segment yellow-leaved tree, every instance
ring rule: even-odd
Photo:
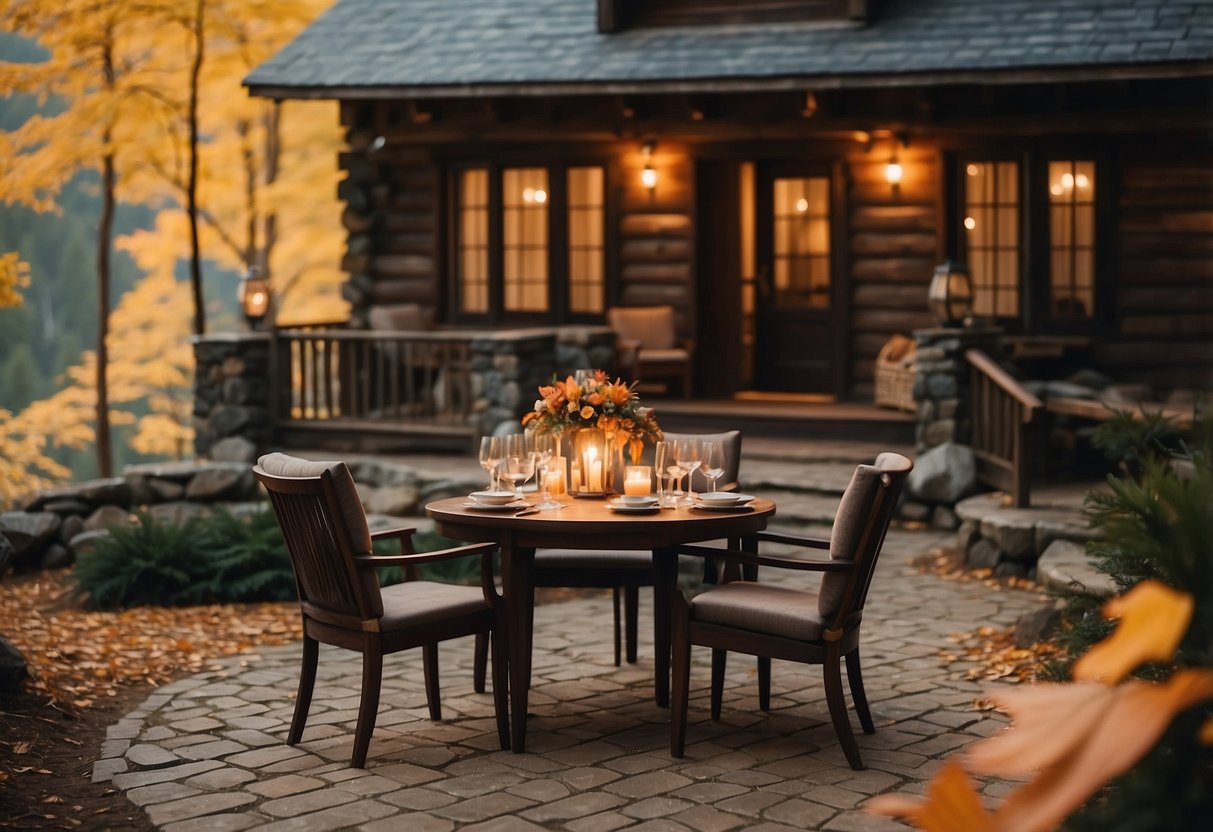
[[[36,116],[11,133],[0,132],[0,157],[12,160],[0,173],[0,199],[54,211],[59,190],[76,170],[96,169],[101,173],[102,207],[98,238],[99,348],[65,375],[71,388],[0,423],[0,446],[17,440],[43,448],[96,443],[101,475],[110,474],[110,407],[141,398],[141,418],[132,443],[140,452],[181,454],[188,444],[192,356],[188,344],[190,307],[198,327],[201,287],[178,286],[172,277],[179,262],[188,261],[197,275],[200,256],[221,269],[242,271],[256,264],[270,274],[278,301],[278,318],[286,322],[344,316],[348,307],[339,295],[342,233],[337,198],[337,152],[342,143],[335,104],[328,102],[273,102],[249,97],[241,82],[244,76],[288,41],[332,0],[160,0],[132,5],[82,0],[0,0],[0,13],[13,30],[38,40],[52,55],[39,64],[0,64],[0,92],[23,91],[53,96],[64,105],[57,115]],[[159,208],[154,226],[118,241],[149,274],[134,291],[147,314],[127,333],[125,326],[108,338],[108,267],[113,205],[116,198]],[[19,482],[42,484],[65,475],[64,469],[31,464],[33,475],[0,475],[11,499]],[[59,408],[39,440],[36,415]],[[114,412],[115,423],[131,421],[133,412],[123,408]],[[135,340],[149,346],[144,356],[123,345]],[[0,460],[0,468],[15,467],[14,457]]]
[[[20,306],[22,301],[21,289],[29,285],[29,265],[21,260],[17,252],[0,253],[0,308],[8,308]]]

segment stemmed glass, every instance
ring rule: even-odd
[[[489,491],[497,490],[498,480],[497,470],[502,461],[504,450],[501,437],[485,435],[481,440],[479,454],[479,463],[490,477]]]
[[[681,487],[681,478],[685,472],[676,462],[676,449],[677,441],[667,441],[659,444],[659,449],[662,455],[658,463],[659,471],[664,471],[668,478],[664,499],[666,505],[670,507],[677,507],[683,494]],[[670,493],[671,486],[676,490]]]
[[[515,500],[523,500],[524,496],[521,488],[522,484],[535,473],[535,459],[528,444],[528,438],[523,434],[515,434],[505,437],[504,469],[503,476],[513,484],[515,493]]]
[[[687,475],[687,486],[686,495],[682,497],[680,503],[684,505],[694,505],[694,497],[692,475],[702,464],[702,452],[700,440],[696,439],[681,439],[674,443],[676,465],[682,474]],[[681,493],[681,486],[678,492]]]
[[[556,448],[557,439],[550,434],[536,434],[533,439],[533,455],[536,462],[536,468],[541,486],[542,500],[537,506],[540,510],[545,511],[559,509],[565,506],[552,498],[549,488],[548,476],[550,463]]]
[[[704,440],[702,447],[702,474],[709,481],[711,493],[717,491],[717,480],[724,474],[724,461],[723,444],[721,440]]]

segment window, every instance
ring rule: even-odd
[[[605,306],[605,172],[602,166],[549,166],[468,167],[457,171],[454,180],[454,217],[453,242],[456,271],[455,303],[457,317],[488,320],[552,320],[601,315]]]
[[[1063,328],[1094,319],[1097,311],[1097,244],[1096,162],[1089,159],[1057,159],[1031,153],[1015,158],[961,158],[958,174],[957,250],[970,269],[974,290],[974,313],[1028,333]]]
[[[1050,275],[1050,311],[1054,317],[1074,319],[1091,318],[1094,308],[1094,266],[1095,186],[1094,163],[1089,161],[1055,161],[1049,163]]]
[[[1014,162],[970,162],[965,167],[965,213],[963,223],[966,235],[969,267],[974,289],[974,313],[980,316],[1008,318],[1017,316],[1020,308],[1019,289],[1020,262],[1018,164]]]
[[[773,183],[774,209],[774,244],[773,259],[775,302],[781,306],[828,308],[830,304],[830,243],[829,180],[825,177],[776,178]]]

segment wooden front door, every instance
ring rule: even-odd
[[[836,175],[827,166],[784,163],[759,164],[757,169],[755,242],[757,275],[756,280],[754,378],[758,388],[771,391],[841,394],[841,371],[846,357],[840,354],[839,330],[842,326],[837,261]]]

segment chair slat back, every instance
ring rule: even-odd
[[[856,625],[861,617],[879,555],[901,492],[913,465],[906,457],[893,453],[882,453],[872,466],[860,465],[841,504],[832,541],[844,540],[853,542],[849,552],[831,550],[831,557],[851,559],[856,566],[846,574],[824,574],[819,599],[819,613],[832,619],[830,630],[839,630]],[[838,528],[846,523],[850,528]]]
[[[667,442],[682,439],[698,439],[702,441],[721,440],[724,454],[724,472],[718,480],[718,487],[738,483],[741,460],[742,435],[740,430],[731,430],[718,433],[708,433],[702,434],[665,432],[664,437]],[[692,475],[690,484],[693,491],[700,492],[709,490],[709,482],[699,468]],[[654,464],[654,448],[652,444],[647,444],[642,455],[642,463],[650,465]]]
[[[354,563],[355,546],[341,510],[332,475],[326,471],[317,476],[285,477],[269,474],[259,464],[252,471],[266,489],[289,552],[301,601],[329,614],[325,617],[357,629],[362,621],[382,616],[383,608],[377,578],[372,570],[359,570]]]

